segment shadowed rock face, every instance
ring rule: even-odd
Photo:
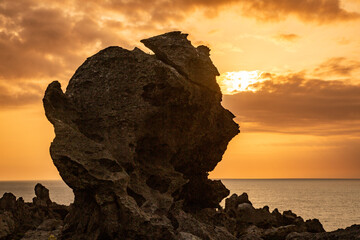
[[[187,39],[187,35],[179,32],[172,32],[141,41],[156,54],[151,56],[136,48],[131,51],[118,47],[109,47],[89,58],[79,68],[71,79],[64,94],[58,81],[48,85],[43,101],[47,118],[54,125],[56,136],[50,148],[51,156],[63,179],[74,191],[75,201],[65,223],[63,238],[84,239],[184,239],[192,234],[204,239],[212,237],[216,239],[233,239],[226,232],[200,222],[193,217],[194,212],[206,208],[217,208],[220,201],[230,193],[221,182],[207,179],[208,172],[213,170],[222,157],[228,143],[239,131],[232,114],[221,106],[221,93],[215,79],[219,72],[209,59],[209,50],[206,46],[193,47]]]

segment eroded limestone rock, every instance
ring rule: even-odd
[[[220,239],[225,234],[217,230],[208,231],[212,227],[193,219],[192,212],[207,208],[217,208],[220,201],[230,193],[221,182],[207,179],[208,172],[213,170],[222,157],[229,141],[239,132],[237,124],[233,121],[234,115],[221,106],[221,93],[215,77],[219,74],[209,57],[209,50],[206,46],[193,47],[185,34],[178,32],[172,32],[141,41],[156,54],[151,56],[136,48],[131,51],[118,47],[109,47],[89,58],[79,68],[71,79],[64,94],[58,82],[53,82],[48,86],[43,100],[47,118],[54,125],[56,136],[50,148],[51,156],[63,179],[74,191],[75,199],[70,215],[66,219],[63,233],[65,238],[70,236],[74,239],[173,239],[193,235],[203,237],[214,233],[214,239]],[[194,233],[187,224],[182,224],[185,220],[194,222],[193,228],[200,227]]]
[[[74,191],[75,201],[64,221],[53,230],[60,239],[83,239],[94,240],[113,239],[162,239],[166,240],[195,239],[218,240],[253,239],[300,239],[306,237],[326,236],[320,222],[316,219],[306,221],[290,211],[280,212],[276,209],[270,213],[268,207],[257,209],[253,207],[246,193],[239,196],[234,195],[227,199],[225,209],[219,207],[220,201],[230,193],[221,182],[208,179],[208,172],[213,170],[222,157],[228,143],[239,131],[232,114],[221,106],[221,93],[215,77],[219,74],[209,57],[209,48],[202,46],[195,48],[187,39],[187,35],[179,32],[171,32],[141,41],[156,54],[147,54],[137,48],[131,51],[118,47],[109,47],[89,58],[77,69],[64,94],[58,81],[48,86],[43,100],[46,116],[54,126],[56,136],[50,148],[51,156],[63,179]],[[49,229],[40,228],[27,235],[41,237],[49,233]],[[47,202],[48,193],[39,189],[36,202]],[[357,233],[357,227],[339,234]]]

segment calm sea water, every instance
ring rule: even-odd
[[[250,200],[257,209],[266,205],[269,206],[271,211],[276,207],[280,211],[291,210],[298,215],[302,216],[305,220],[311,218],[318,218],[322,223],[325,229],[329,231],[347,227],[353,224],[360,224],[360,180],[280,180],[255,180],[223,179],[222,181],[231,192],[239,194],[247,192]],[[73,200],[73,192],[64,182],[60,181],[10,181],[8,182],[0,182],[0,191],[1,197],[4,192],[11,192],[18,197],[22,196],[25,201],[31,201],[34,196],[34,187],[37,182],[40,182],[50,190],[50,198],[54,201],[61,204],[70,204]]]

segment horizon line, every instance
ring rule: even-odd
[[[210,178],[208,179],[215,180],[360,180],[360,178]],[[14,179],[12,180],[0,180],[0,182],[24,182],[29,181],[27,182],[36,181],[64,181],[61,179]]]
[[[360,178],[212,178],[210,179],[217,180],[360,180]]]

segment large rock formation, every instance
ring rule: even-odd
[[[131,51],[118,47],[109,47],[89,58],[82,64],[71,79],[64,94],[59,83],[55,81],[48,86],[43,100],[47,118],[54,125],[56,136],[50,148],[50,154],[63,179],[74,191],[75,199],[65,220],[63,229],[56,220],[45,221],[34,230],[27,233],[23,239],[45,239],[53,234],[62,239],[110,240],[114,239],[219,240],[246,239],[315,239],[319,236],[328,236],[317,219],[305,221],[289,210],[281,214],[275,209],[271,214],[268,207],[254,209],[246,194],[232,196],[226,200],[225,209],[219,207],[220,201],[230,193],[221,182],[208,179],[208,172],[213,170],[222,157],[228,143],[239,131],[232,114],[221,106],[221,93],[215,77],[219,74],[209,57],[209,50],[206,46],[193,47],[187,39],[187,35],[179,32],[172,32],[141,41],[156,54],[147,54],[137,48]],[[37,185],[36,196],[33,201],[35,206],[45,208],[51,204],[48,191]],[[335,234],[354,236],[359,229],[353,229]],[[12,207],[15,203],[12,196],[5,196],[10,200],[0,204]],[[4,232],[12,230],[13,222],[7,221]]]
[[[58,82],[53,82],[48,86],[43,100],[47,118],[54,125],[56,136],[50,148],[51,156],[63,179],[74,191],[75,201],[72,210],[66,220],[64,238],[79,239],[177,239],[192,234],[207,238],[227,235],[211,226],[203,233],[197,232],[208,227],[192,218],[191,213],[206,208],[217,208],[220,201],[230,193],[221,182],[207,179],[208,172],[213,170],[222,157],[228,143],[239,131],[233,115],[221,106],[221,93],[215,77],[219,74],[209,57],[209,50],[206,46],[193,47],[185,34],[178,32],[172,32],[141,41],[156,54],[147,54],[137,48],[131,51],[118,47],[109,47],[89,58],[82,64],[71,79],[64,94]]]

